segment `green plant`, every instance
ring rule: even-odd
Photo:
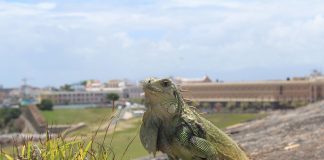
[[[61,85],[60,90],[65,91],[74,91],[74,90],[71,85],[67,84],[66,84],[62,86]]]
[[[108,94],[107,95],[107,99],[111,101],[112,101],[112,109],[114,112],[115,106],[115,100],[116,102],[119,98],[119,95],[116,93],[110,93]]]
[[[52,138],[47,133],[47,137],[45,141],[40,143],[39,145],[33,144],[32,142],[28,141],[20,147],[16,146],[15,153],[11,155],[8,154],[3,151],[1,151],[0,155],[0,159],[5,158],[9,160],[20,159],[46,159],[50,160],[69,159],[75,159],[79,160],[89,158],[96,156],[96,154],[104,154],[102,153],[94,153],[90,150],[92,145],[92,141],[90,141],[86,143],[84,141],[80,140],[73,141],[69,142],[65,140],[62,137]]]
[[[53,110],[53,102],[49,99],[42,99],[40,104],[37,105],[37,107],[41,110]]]
[[[114,151],[112,146],[112,142],[116,127],[116,123],[109,143],[107,146],[107,141],[106,136],[108,136],[108,129],[114,125],[112,125],[113,119],[120,115],[114,114],[109,117],[108,124],[104,137],[104,140],[100,139],[100,142],[97,141],[97,135],[100,127],[98,129],[95,133],[93,133],[90,139],[86,137],[84,138],[76,137],[72,139],[71,137],[65,139],[65,133],[59,136],[51,135],[47,132],[45,140],[41,140],[39,143],[35,143],[26,139],[25,143],[21,145],[15,145],[12,153],[8,154],[0,148],[0,160],[5,159],[11,160],[18,159],[26,159],[31,160],[35,159],[58,160],[83,160],[87,159],[96,160],[100,159],[101,160],[116,159],[116,155]],[[120,156],[122,160],[130,146],[135,139],[138,135],[137,133],[132,139],[130,139],[127,145]],[[101,120],[100,126],[104,124],[105,118]]]
[[[5,109],[0,109],[0,128],[4,128],[10,121],[19,117],[21,113],[20,109],[10,108],[3,108]]]
[[[226,108],[230,111],[233,111],[236,107],[236,102],[229,102],[226,104]]]
[[[250,105],[249,106],[249,102],[241,102],[240,105],[240,107],[243,112],[247,110],[248,109]]]

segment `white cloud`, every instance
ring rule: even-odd
[[[199,7],[210,6],[214,6],[223,7],[229,9],[236,9],[240,7],[240,3],[231,1],[217,0],[170,0],[168,4],[165,6],[169,6],[170,8],[175,7],[195,7],[193,8]]]
[[[0,36],[5,38],[0,39],[0,59],[6,59],[6,62],[0,64],[0,69],[15,65],[12,72],[2,69],[0,71],[9,77],[14,73],[16,77],[21,77],[29,73],[35,79],[53,72],[52,77],[60,84],[63,80],[57,80],[55,76],[65,77],[65,81],[72,81],[87,78],[128,78],[139,79],[149,74],[160,75],[175,74],[179,75],[194,76],[205,74],[215,74],[221,71],[237,72],[250,68],[254,69],[271,68],[286,68],[293,66],[304,66],[324,68],[321,60],[324,47],[324,3],[319,1],[281,1],[277,0],[264,2],[257,1],[219,0],[171,0],[167,1],[154,1],[144,5],[140,4],[135,7],[99,1],[89,2],[60,2],[22,3],[0,2]],[[52,84],[51,80],[44,80],[39,84]],[[277,72],[289,72],[288,68]],[[10,84],[10,79],[5,81]],[[117,66],[118,70],[113,69]]]
[[[121,46],[124,48],[129,48],[133,42],[133,40],[129,37],[127,33],[123,32],[117,32],[119,33],[115,33],[113,37],[120,41],[121,42]]]
[[[36,7],[43,10],[51,10],[56,8],[56,3],[39,3],[35,5],[37,6]]]

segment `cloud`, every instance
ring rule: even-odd
[[[43,10],[51,10],[56,8],[56,3],[39,3],[35,5],[37,6],[36,7]]]
[[[209,74],[218,78],[228,80],[240,80],[238,76],[233,79],[229,74],[240,74],[246,72],[251,79],[262,79],[258,71],[253,74],[253,70],[274,70],[270,73],[277,77],[276,71],[286,75],[303,65],[307,69],[301,70],[299,74],[304,74],[309,69],[315,68],[324,69],[321,61],[322,57],[324,35],[324,3],[319,1],[275,1],[201,0],[131,1],[127,0],[119,1],[56,1],[49,2],[36,1],[30,2],[0,2],[0,36],[5,38],[0,39],[0,59],[5,61],[0,64],[0,72],[4,75],[0,82],[10,86],[17,85],[17,79],[27,76],[32,78],[36,85],[57,85],[89,78],[94,78],[105,80],[112,78],[127,78],[138,80],[148,76],[189,76],[194,77]]]

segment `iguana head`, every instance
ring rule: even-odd
[[[173,115],[177,113],[180,109],[183,104],[183,100],[179,91],[176,85],[169,79],[147,78],[149,79],[144,80],[142,84],[143,84],[143,89],[145,93],[145,100],[147,104],[147,106],[155,112],[157,112],[161,114],[162,115]]]

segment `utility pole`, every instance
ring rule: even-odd
[[[23,78],[22,80],[23,84],[21,87],[21,94],[23,99],[25,99],[27,97],[27,93],[26,89],[27,87],[27,83],[28,79],[27,78]]]
[[[23,78],[22,81],[23,81],[23,85],[26,86],[27,84],[28,79],[27,78]]]

